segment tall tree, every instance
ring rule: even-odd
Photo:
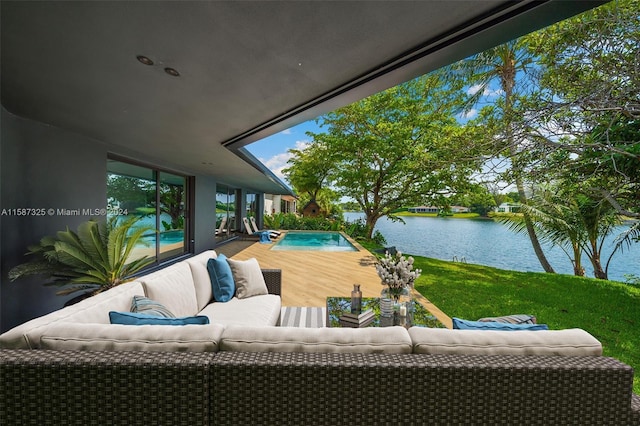
[[[169,224],[163,221],[163,224],[167,230],[172,229],[180,229],[184,228],[184,186],[165,183],[160,183],[160,211],[168,214],[171,218],[171,223]]]
[[[475,90],[467,105],[467,110],[475,106],[490,89],[492,83],[497,82],[500,88],[501,102],[496,102],[495,107],[491,109],[499,117],[497,134],[491,136],[491,140],[498,140],[497,146],[503,155],[508,156],[511,160],[511,170],[518,193],[519,201],[523,204],[527,205],[527,197],[523,175],[525,169],[524,158],[520,154],[522,150],[526,148],[526,141],[518,138],[514,128],[514,107],[518,90],[516,86],[518,82],[517,76],[530,70],[534,59],[521,40],[514,40],[472,56],[454,65],[452,75],[456,81],[460,77]],[[554,272],[545,255],[539,240],[531,217],[525,211],[524,216],[525,227],[535,253],[544,270],[550,273]]]
[[[320,144],[311,144],[302,149],[290,149],[289,152],[292,156],[288,161],[289,167],[285,168],[283,172],[287,179],[299,194],[306,194],[308,201],[316,201],[319,193],[323,188],[328,188],[331,184],[331,173],[335,166],[334,152],[327,146]]]
[[[571,198],[572,192],[564,193],[561,187],[542,187],[537,190],[535,195],[529,200],[529,204],[521,207],[533,220],[538,235],[544,240],[560,248],[567,256],[571,262],[576,276],[585,276],[585,270],[582,264],[583,243],[585,233],[579,219],[579,210],[575,199]],[[509,225],[510,229],[519,233],[526,233],[526,229],[522,214],[502,215],[498,217],[498,221]]]
[[[469,207],[470,211],[478,214],[482,216],[487,216],[489,212],[493,211],[497,205],[494,197],[485,186],[478,184],[472,184],[469,189],[461,196],[456,199],[464,206]]]
[[[598,198],[590,197],[588,192],[584,192],[583,184],[569,181],[560,181],[537,189],[535,194],[523,208],[534,221],[534,225],[539,235],[545,240],[562,249],[572,261],[575,275],[583,276],[585,271],[581,259],[584,252],[587,256],[592,265],[595,278],[602,279],[608,279],[608,265],[620,247],[616,245],[609,255],[604,265],[602,259],[605,240],[614,231],[616,226],[620,224],[619,216],[611,205]],[[521,233],[524,229],[524,222],[518,214],[510,216],[501,216],[499,220],[510,224],[510,228]]]
[[[331,171],[328,178],[342,195],[354,199],[365,213],[369,238],[372,234],[375,225],[381,217],[387,216],[394,219],[393,211],[403,206],[427,202],[430,198],[441,197],[466,185],[470,171],[478,167],[468,138],[455,119],[456,108],[462,101],[460,92],[456,87],[446,86],[441,73],[436,72],[392,88],[323,116],[319,121],[326,132],[309,134],[313,139],[314,150],[332,154],[324,156],[331,159]]]
[[[560,167],[556,164],[544,164],[541,172],[546,174],[570,168],[575,174],[575,179],[582,182],[589,181],[591,194],[607,200],[621,213],[640,218],[637,201],[640,197],[640,48],[640,0],[617,0],[529,35],[525,39],[531,52],[538,57],[539,87],[527,106],[527,138],[551,150],[568,152],[568,167]]]

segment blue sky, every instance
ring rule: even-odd
[[[246,148],[282,180],[286,182],[282,174],[282,170],[288,166],[287,161],[292,155],[287,151],[291,149],[302,149],[313,140],[305,133],[309,131],[319,133],[323,131],[315,121],[311,120],[298,125],[246,146]]]

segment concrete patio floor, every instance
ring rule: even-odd
[[[352,252],[342,252],[285,250],[277,251],[271,250],[272,244],[263,244],[253,241],[235,240],[216,247],[216,252],[223,253],[230,258],[241,260],[256,258],[262,268],[282,269],[282,306],[325,306],[327,296],[349,296],[354,285],[359,283],[364,297],[379,297],[382,289],[375,267],[376,259],[370,252],[354,241],[350,240],[359,250]],[[447,327],[452,328],[451,318],[420,294],[414,291],[414,297]]]

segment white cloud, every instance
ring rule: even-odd
[[[459,116],[461,119],[465,119],[468,120],[473,118],[478,115],[478,110],[474,108],[473,108],[468,111],[460,113]]]
[[[493,89],[488,86],[484,88],[482,95],[488,97],[493,97],[498,96],[503,94],[503,90],[501,89]],[[479,91],[482,89],[482,85],[478,84],[476,85],[470,86],[467,90],[467,94],[471,95],[475,95]]]
[[[285,129],[287,130],[283,130],[281,133],[281,134],[288,135],[292,134],[292,130],[290,129]]]
[[[474,85],[468,88],[470,89],[467,90],[467,94],[472,95],[474,95],[480,90],[482,86],[478,84],[479,85]]]
[[[505,92],[501,89],[491,89],[487,87],[484,91],[483,94],[484,96],[493,97],[502,95]]]
[[[259,158],[259,160],[277,176],[284,181],[286,181],[282,172],[282,170],[288,167],[287,161],[293,156],[289,151],[277,154],[267,159]],[[300,140],[295,142],[293,149],[304,150],[310,144],[310,140]]]

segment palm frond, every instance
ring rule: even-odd
[[[635,222],[631,227],[616,237],[614,241],[616,242],[614,249],[614,251],[619,250],[623,253],[625,247],[630,248],[632,244],[636,243],[636,244],[640,243],[640,222]]]
[[[122,271],[122,276],[123,278],[134,274],[142,269],[147,266],[153,263],[156,260],[152,257],[144,256],[126,264]]]
[[[91,220],[78,225],[78,236],[81,243],[88,256],[94,259],[100,259],[102,264],[108,262],[108,256],[99,229],[99,224],[95,221]]]
[[[22,277],[30,275],[34,275],[51,274],[54,270],[54,266],[51,262],[45,261],[35,261],[22,264],[16,266],[9,271],[8,276],[11,282]]]
[[[60,241],[55,244],[56,253],[58,257],[58,261],[70,266],[72,269],[80,271],[87,269],[99,269],[104,266],[99,264],[99,260],[91,257],[83,248],[82,245],[78,246]]]
[[[55,294],[62,296],[71,294],[80,291],[88,290],[93,289],[96,287],[94,286],[87,285],[84,285],[80,286],[74,286],[65,288],[65,289],[60,290]]]
[[[151,232],[155,232],[155,229],[150,227],[141,227],[134,230],[126,239],[126,243],[122,251],[122,260],[123,266],[128,263],[129,258],[133,249],[136,245],[146,233]]]
[[[90,289],[106,289],[120,283],[127,277],[152,263],[154,259],[147,256],[127,262],[135,246],[146,232],[153,231],[151,227],[134,228],[138,218],[131,218],[118,225],[117,218],[112,218],[105,222],[88,221],[79,225],[77,233],[68,229],[58,232],[55,237],[45,237],[40,240],[40,245],[29,246],[29,253],[40,259],[19,265],[10,270],[9,277],[12,281],[27,275],[44,274],[49,275],[50,281],[44,284],[68,287],[57,294],[68,294],[78,291]]]

